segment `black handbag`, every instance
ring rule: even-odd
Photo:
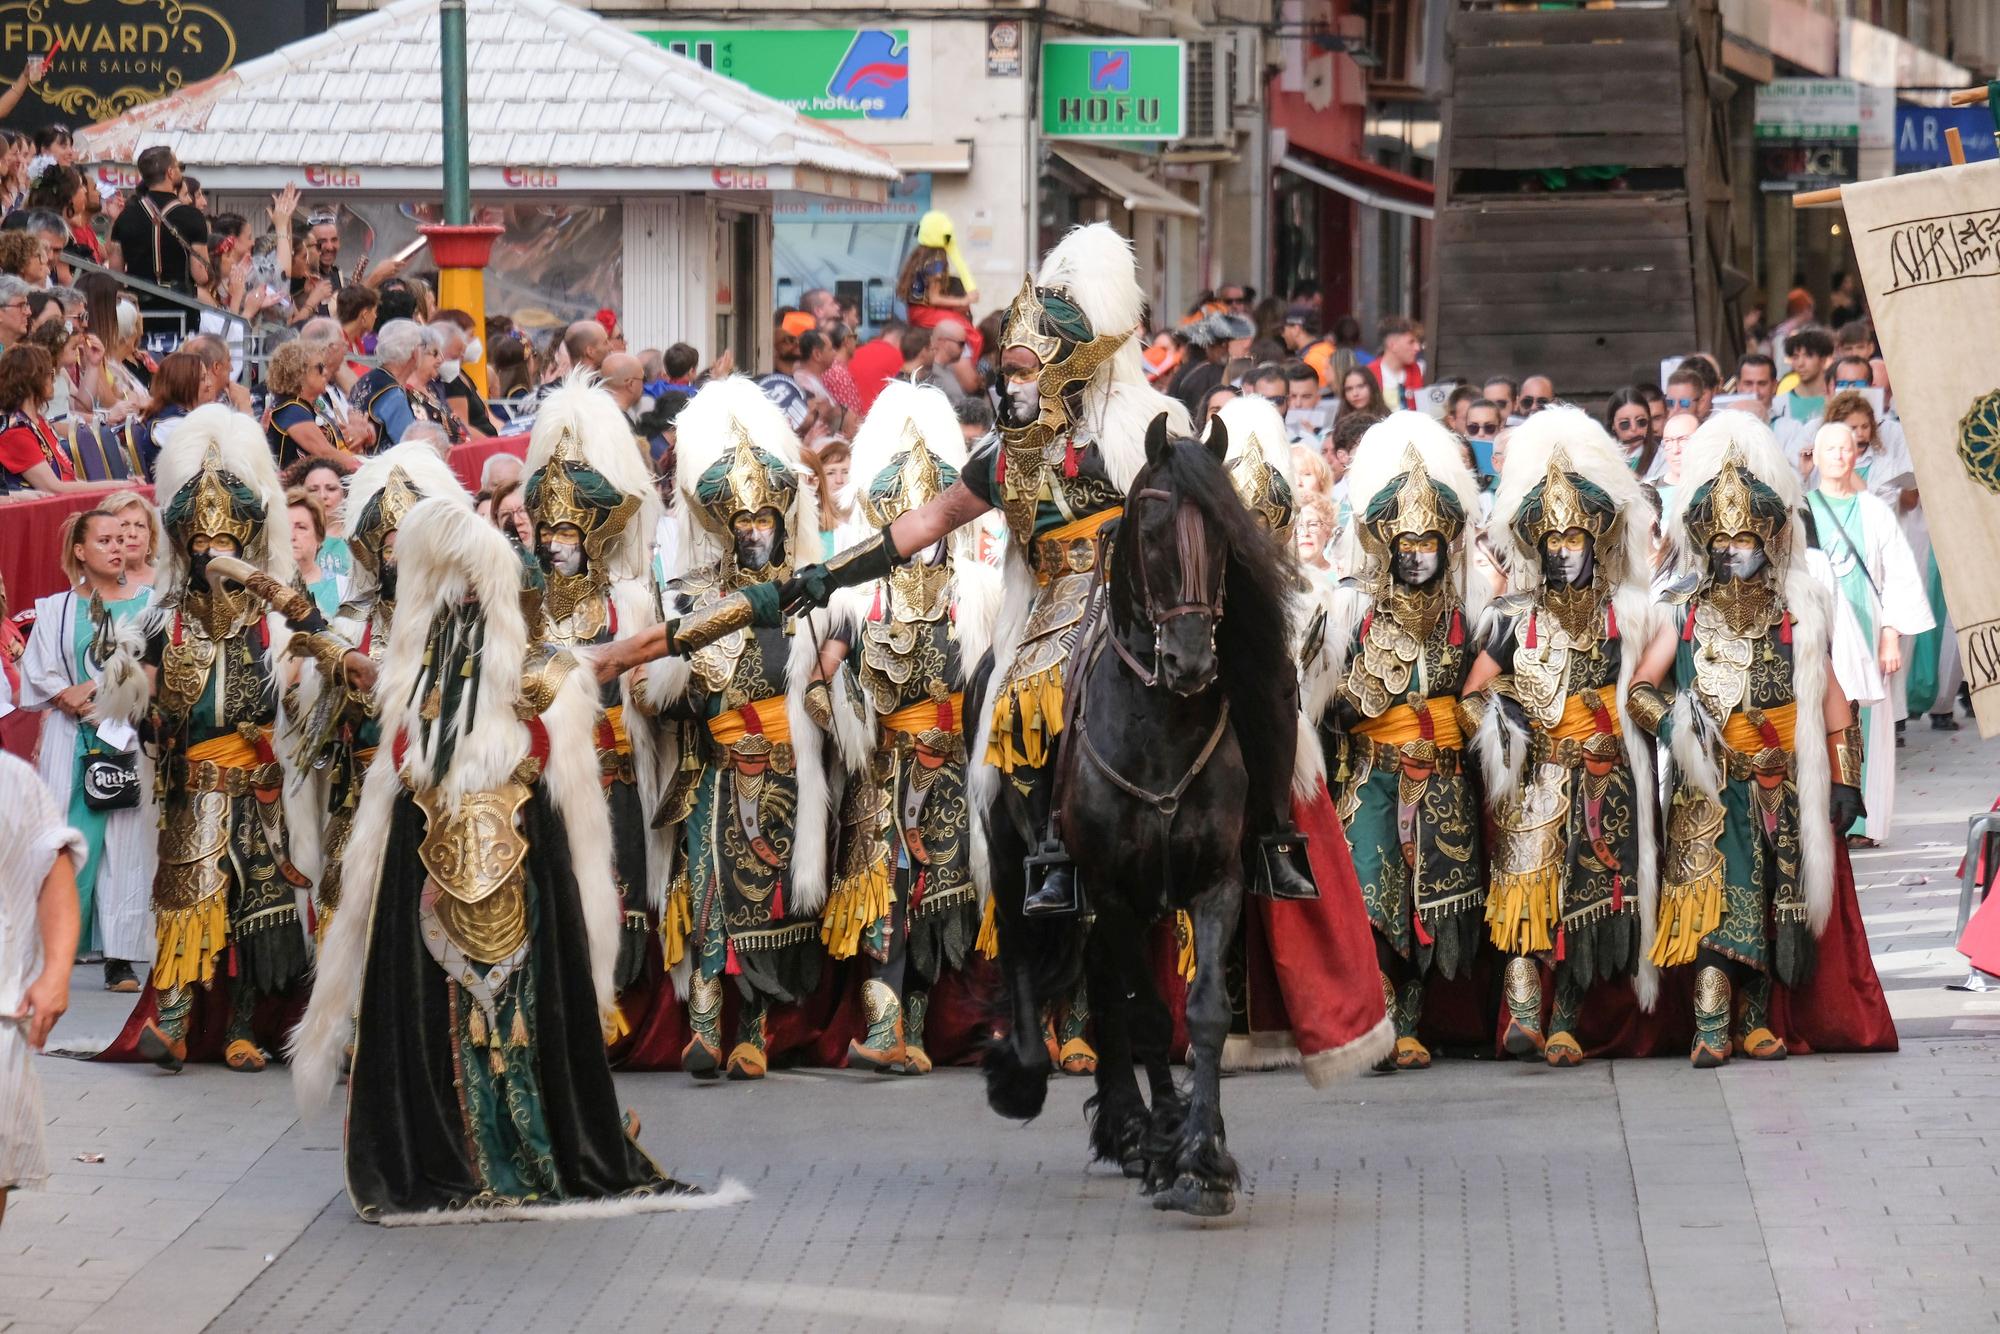
[[[92,811],[105,812],[136,808],[141,801],[140,774],[136,753],[93,749],[84,754],[82,770],[82,791],[86,806]]]

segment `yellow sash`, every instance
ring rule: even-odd
[[[1405,704],[1389,708],[1379,717],[1362,721],[1355,730],[1377,744],[1399,746],[1423,739],[1419,716],[1412,706]],[[1463,745],[1463,737],[1458,724],[1454,700],[1448,697],[1430,697],[1424,701],[1424,708],[1430,719],[1434,744],[1443,749],[1460,749]]]
[[[225,769],[255,767],[265,762],[259,755],[256,744],[233,731],[191,745],[186,752],[186,758],[190,763],[208,762]],[[267,727],[260,730],[261,737],[268,742],[271,730]]]
[[[606,709],[604,722],[610,731],[616,753],[627,756],[631,753],[631,744],[623,719],[623,704],[613,704]]]
[[[1597,713],[1585,702],[1582,692],[1569,695],[1566,699],[1562,716],[1547,732],[1552,739],[1582,741],[1599,732]],[[1614,691],[1608,686],[1598,692],[1604,713],[1608,716],[1610,734],[1619,735],[1619,716]]]
[[[714,740],[723,747],[732,747],[751,733],[745,713],[754,715],[760,733],[772,744],[788,743],[790,739],[786,697],[778,696],[757,700],[740,708],[726,709],[708,720],[708,727]]]
[[[1761,731],[1742,710],[1732,714],[1725,723],[1722,732],[1724,742],[1732,750],[1747,755],[1755,755],[1767,747]],[[1779,748],[1787,752],[1794,751],[1796,703],[1788,703],[1762,711],[1762,716],[1778,735]]]
[[[933,729],[956,733],[963,732],[962,693],[953,691],[944,701],[923,700],[895,711],[881,718],[881,724],[887,731],[914,736]],[[949,708],[950,725],[946,727],[940,718],[941,708]]]

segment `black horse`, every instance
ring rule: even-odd
[[[1147,431],[1146,458],[1107,547],[1110,576],[1070,662],[1075,702],[1056,763],[1060,825],[1092,915],[1055,921],[1022,917],[1023,860],[1030,848],[1025,802],[1009,801],[1009,818],[992,820],[993,887],[1012,1031],[985,1059],[989,1104],[1003,1115],[1027,1120],[1042,1110],[1051,1065],[1040,1033],[1039,1006],[1084,979],[1097,1026],[1097,1088],[1090,1104],[1093,1155],[1142,1180],[1156,1207],[1209,1216],[1231,1213],[1240,1173],[1227,1149],[1219,1103],[1219,1063],[1230,1015],[1224,983],[1225,952],[1241,910],[1253,786],[1244,756],[1289,755],[1288,716],[1270,702],[1289,666],[1288,576],[1280,550],[1240,502],[1222,465],[1228,438],[1219,420],[1203,442],[1172,438],[1164,414]],[[1197,972],[1186,1003],[1193,1072],[1184,1093],[1170,1071],[1171,1018],[1152,981],[1147,949],[1149,930],[1178,909],[1192,917]],[[1135,1066],[1147,1070],[1151,1105],[1141,1096]]]

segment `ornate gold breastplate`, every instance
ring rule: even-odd
[[[588,575],[570,576],[553,575],[548,577],[548,587],[543,599],[549,623],[548,638],[566,647],[596,644],[609,625],[609,602],[607,593],[595,585]]]
[[[170,634],[163,650],[159,681],[161,710],[171,718],[184,719],[189,716],[202,697],[217,656],[217,644],[197,627],[187,626],[177,644]]]
[[[739,629],[721,637],[690,655],[688,659],[691,673],[711,695],[723,691],[735,674],[736,664],[750,639],[751,631]],[[689,600],[683,615],[688,615],[714,605],[723,598],[724,592],[710,575],[693,575],[679,580],[675,588]]]
[[[438,887],[434,908],[441,929],[468,958],[487,965],[505,960],[521,946],[527,935],[523,870],[527,844],[517,827],[517,819],[530,794],[524,784],[511,782],[496,790],[465,795],[454,813],[437,787],[416,794],[415,799],[426,818],[426,831],[418,853],[432,884]]]

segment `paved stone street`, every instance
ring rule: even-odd
[[[645,1119],[644,1141],[672,1172],[702,1184],[740,1177],[758,1198],[730,1211],[592,1223],[386,1230],[359,1224],[342,1193],[336,1115],[298,1122],[282,1074],[250,1078],[207,1067],[170,1079],[145,1069],[42,1060],[55,1172],[49,1192],[16,1196],[0,1234],[0,1330],[102,1331],[423,1329],[1060,1330],[1956,1330],[2000,1323],[2000,1298],[1981,1271],[2000,1256],[2000,1139],[1983,1099],[2000,1094],[2000,998],[1941,989],[1966,973],[1950,942],[1966,816],[1994,797],[2000,744],[1912,727],[1892,847],[1855,855],[1876,960],[1906,1042],[1896,1056],[1807,1058],[1701,1074],[1674,1060],[1594,1064],[1569,1074],[1510,1064],[1446,1061],[1427,1074],[1363,1078],[1322,1094],[1288,1072],[1233,1078],[1226,1087],[1232,1143],[1247,1175],[1240,1212],[1216,1224],[1157,1214],[1118,1176],[1084,1170],[1083,1080],[1060,1080],[1046,1116],[1022,1129],[987,1114],[973,1072],[885,1082],[838,1072],[778,1073],[762,1086],[691,1086],[677,1075],[628,1077],[620,1089]],[[59,1042],[110,1034],[126,1010],[84,974]]]

